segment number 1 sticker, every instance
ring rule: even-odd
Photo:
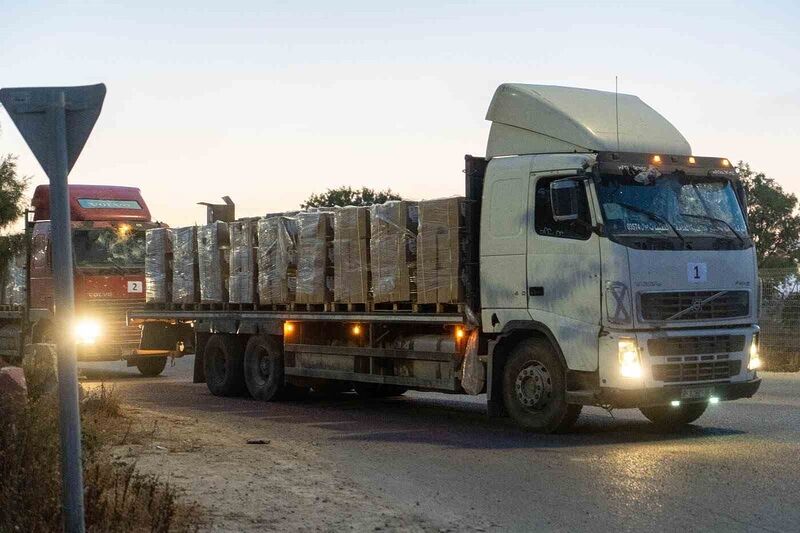
[[[128,293],[139,293],[143,292],[143,283],[140,281],[128,281],[127,284],[127,289]]]
[[[707,280],[707,263],[696,263],[692,262],[687,264],[687,274],[688,282],[693,283],[705,283]]]

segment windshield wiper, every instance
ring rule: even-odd
[[[703,219],[719,222],[723,224],[736,236],[743,246],[746,244],[744,237],[729,223],[723,219],[710,216],[706,215],[701,215],[686,213],[679,213],[681,216],[698,218]]]
[[[683,248],[686,248],[686,242],[684,237],[670,221],[663,217],[657,214],[638,207],[634,205],[614,201],[615,204],[632,211],[643,214],[648,217],[664,224],[668,226],[679,240],[681,241]]]
[[[122,265],[121,265],[115,261],[110,257],[106,257],[106,261],[112,264],[120,273],[124,275],[128,272],[124,269]]]

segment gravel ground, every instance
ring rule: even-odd
[[[678,433],[660,433],[636,411],[616,411],[612,416],[600,409],[586,409],[571,435],[547,436],[525,434],[506,421],[485,418],[483,398],[412,392],[398,399],[367,402],[352,394],[287,403],[265,404],[246,399],[213,397],[202,384],[192,384],[190,356],[157,378],[147,379],[120,364],[83,364],[84,384],[110,382],[147,423],[158,421],[159,448],[118,452],[137,456],[140,467],[169,477],[210,513],[217,530],[496,531],[798,531],[800,512],[800,375],[765,373],[763,386],[755,398],[713,406],[696,424]],[[263,439],[268,444],[247,444],[247,439]]]

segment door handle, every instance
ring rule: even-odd
[[[544,288],[541,286],[530,286],[528,292],[530,296],[543,296],[544,294]]]

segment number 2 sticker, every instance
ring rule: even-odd
[[[687,274],[688,282],[693,283],[705,283],[707,280],[707,263],[697,263],[691,262],[687,264]]]
[[[140,281],[128,281],[127,284],[127,289],[128,293],[142,293],[143,291],[143,283]]]

